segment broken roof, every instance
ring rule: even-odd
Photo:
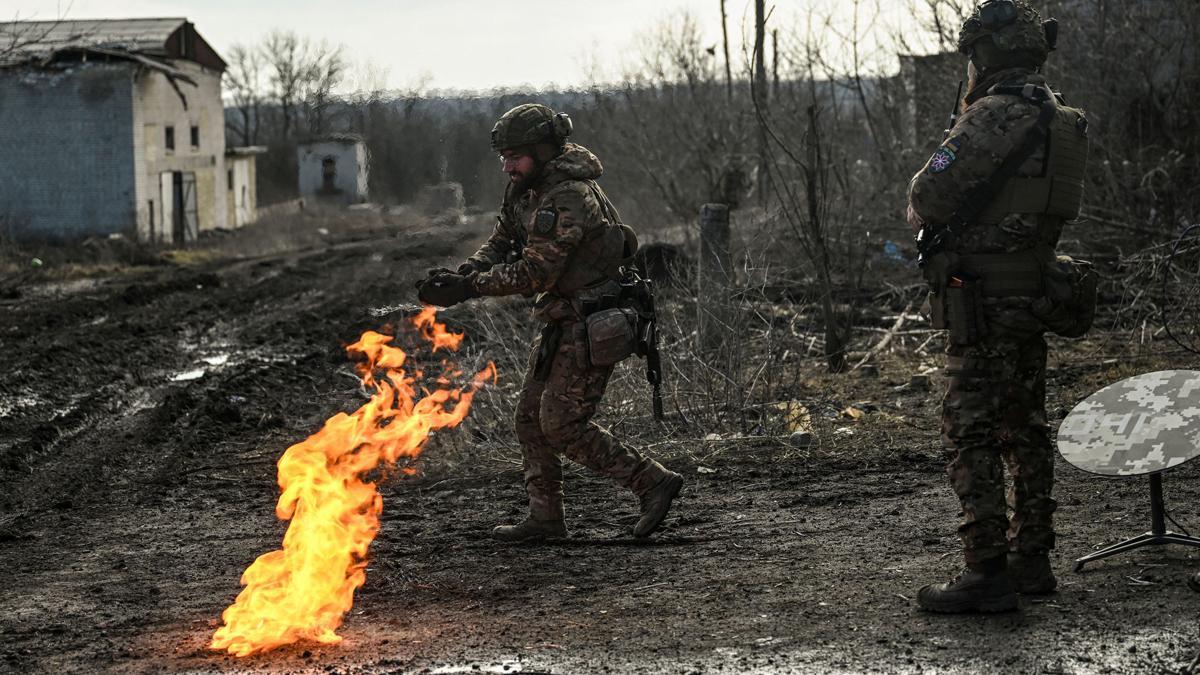
[[[161,59],[186,59],[217,70],[225,70],[226,64],[185,18],[144,18],[140,19],[113,19],[0,22],[0,66],[10,66],[34,62],[49,63],[59,54],[88,51],[110,55],[125,54]]]

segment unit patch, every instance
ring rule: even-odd
[[[940,173],[945,171],[953,164],[957,157],[957,151],[961,145],[961,141],[957,138],[952,138],[940,147],[932,156],[929,162],[929,169],[930,173]]]
[[[534,230],[539,234],[544,236],[549,234],[554,231],[557,219],[557,211],[550,209],[540,209],[536,211],[534,219]]]

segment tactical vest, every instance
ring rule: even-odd
[[[556,284],[555,294],[564,297],[571,297],[581,290],[620,279],[620,267],[629,263],[637,247],[637,239],[632,229],[622,223],[619,213],[603,191],[593,180],[580,181],[585,183],[598,203],[604,222],[587,233],[567,262],[563,273]]]
[[[1068,220],[1077,219],[1081,205],[1088,148],[1087,123],[1081,111],[1060,103],[1049,125],[1045,159],[1042,175],[1031,177],[1013,176],[1008,179],[999,193],[979,215],[976,222],[980,224],[997,224],[1008,214],[1043,214]]]

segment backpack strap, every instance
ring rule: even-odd
[[[1047,88],[1031,84],[1018,85],[997,85],[988,90],[988,95],[1015,95],[1040,105],[1040,110],[1034,126],[1023,140],[1003,161],[989,178],[968,192],[962,206],[952,215],[946,227],[950,234],[974,221],[997,196],[1008,179],[1014,176],[1017,170],[1047,138],[1050,126],[1057,109],[1056,98]]]

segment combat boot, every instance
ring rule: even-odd
[[[683,483],[683,476],[666,470],[666,475],[652,488],[640,496],[640,517],[633,529],[633,536],[640,538],[648,536],[659,527],[667,514],[674,498],[678,495]]]
[[[1017,594],[1005,569],[1006,559],[1002,556],[974,565],[970,565],[949,582],[941,584],[930,584],[920,589],[917,598],[920,608],[927,611],[941,613],[1000,612],[1014,610],[1018,605]]]
[[[528,518],[518,524],[514,525],[503,525],[495,527],[492,531],[492,537],[499,541],[512,543],[530,541],[539,541],[551,538],[565,538],[568,534],[563,520],[539,520]]]
[[[1032,595],[1045,595],[1055,592],[1057,581],[1052,571],[1049,554],[1023,554],[1014,552],[1007,555],[1007,571],[1014,588],[1019,594]]]

